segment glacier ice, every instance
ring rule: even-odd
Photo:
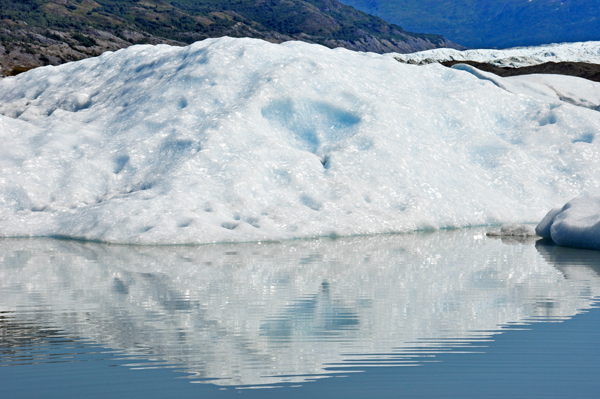
[[[599,148],[600,112],[553,98],[510,90],[511,81],[499,78],[496,83],[462,71],[433,64],[421,67],[399,63],[391,57],[294,42],[275,45],[255,39],[214,38],[183,47],[141,45],[56,67],[42,67],[0,82],[0,236],[60,236],[117,243],[168,244],[277,240],[304,237],[372,234],[505,223],[537,223],[546,211],[574,197],[600,195]]]
[[[595,249],[600,250],[600,197],[582,197],[571,200],[561,208],[552,208],[536,227],[536,233],[542,237],[550,239],[558,245],[580,248]]]
[[[523,67],[550,62],[582,62],[600,64],[600,40],[574,43],[558,43],[539,46],[521,47],[500,50],[496,49],[471,49],[462,51],[448,48],[428,50],[409,54],[390,54],[389,56],[394,58],[401,62],[420,65],[448,61],[463,61],[467,60],[492,64],[501,67]]]
[[[520,86],[521,90],[532,95],[542,95],[572,104],[600,111],[600,83],[596,82],[591,82],[583,78],[553,74],[534,74],[530,75],[524,75],[505,78],[513,87]]]
[[[516,94],[525,94],[546,101],[553,102],[560,101],[574,105],[596,110],[600,110],[600,83],[591,81],[578,77],[553,74],[532,74],[508,77],[503,78],[489,72],[482,71],[473,66],[466,64],[455,64],[451,69],[466,71],[483,80],[488,80],[500,88]]]

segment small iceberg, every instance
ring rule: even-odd
[[[600,197],[582,197],[573,199],[561,208],[555,208],[549,211],[542,221],[536,227],[535,232],[540,236],[551,240],[558,245],[563,246],[600,250]]]

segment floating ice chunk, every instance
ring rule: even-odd
[[[540,222],[535,229],[536,234],[544,238],[551,239],[551,228],[555,218],[562,210],[562,208],[552,208]]]
[[[581,248],[596,249],[600,250],[600,197],[585,197],[571,200],[562,208],[552,209],[535,229],[539,236],[550,238],[558,245]]]
[[[514,223],[510,223],[508,224],[503,224],[500,231],[496,231],[488,232],[486,235],[496,237],[502,236],[517,237],[529,237],[536,236],[536,232],[533,226],[524,224]]]

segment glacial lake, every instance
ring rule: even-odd
[[[0,379],[2,398],[122,397],[127,398],[462,398],[467,397],[496,398],[591,398],[600,391],[600,309],[600,252],[563,248],[541,241],[486,238],[484,228],[426,233],[263,243],[164,247],[124,246],[54,239],[0,239]]]

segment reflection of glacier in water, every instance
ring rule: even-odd
[[[464,346],[488,338],[507,325],[539,319],[565,319],[591,306],[600,289],[596,251],[570,250],[546,245],[507,245],[484,237],[484,230],[474,229],[426,234],[292,241],[276,244],[247,244],[182,247],[131,247],[48,239],[0,241],[0,312],[33,325],[54,329],[149,360],[159,366],[177,367],[189,373],[191,378],[223,385],[254,385],[305,381],[326,376],[345,366],[415,365],[431,359],[431,354],[455,346]]]

